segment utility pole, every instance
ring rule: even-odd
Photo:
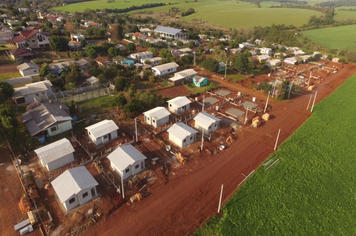
[[[291,91],[293,85],[294,84],[290,83],[290,87],[288,96],[288,100],[289,100]]]
[[[278,133],[275,144],[274,150],[276,150],[279,137],[281,129],[279,129]]]
[[[204,136],[204,129],[202,129],[202,134],[201,147],[201,152],[203,150]]]
[[[268,102],[270,93],[269,91],[268,95],[265,106],[264,111],[265,114],[266,110],[266,109],[268,105]]]
[[[222,183],[221,188],[220,196],[219,200],[218,213],[220,213],[221,204],[223,189],[223,185]]]
[[[273,90],[272,95],[273,97],[275,92],[277,79],[275,79],[274,87]]]
[[[124,200],[125,198],[124,189],[123,176],[121,176],[122,192],[122,196]]]
[[[244,124],[246,124],[247,120],[248,108],[246,108],[245,119]]]
[[[136,138],[136,142],[138,142],[138,137],[137,124],[137,120],[135,117],[135,130]]]
[[[226,81],[227,70],[228,60],[226,60],[225,74],[224,78]]]
[[[193,52],[194,56],[194,66],[196,66],[196,52]]]
[[[309,86],[310,80],[312,75],[310,71],[310,75],[308,80],[307,89]]]
[[[311,94],[307,107],[307,111],[308,110],[311,100],[312,96]]]
[[[204,112],[204,103],[205,95],[203,95],[203,97],[202,104],[203,102],[202,107],[202,112]]]
[[[316,91],[313,102],[311,109],[311,112],[313,112],[313,110],[316,98],[317,94],[317,91]]]

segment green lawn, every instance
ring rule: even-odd
[[[21,77],[22,75],[17,71],[15,72],[1,73],[0,71],[0,81],[1,81],[13,78]]]
[[[354,89],[356,85],[356,74],[349,79],[327,98],[315,106],[314,113],[292,136],[279,147],[277,152],[269,157],[273,160],[280,159],[278,163],[266,172],[262,165],[232,197],[222,208],[224,218],[216,216],[203,227],[197,230],[196,235],[309,235],[355,235],[356,229],[356,189],[355,185],[356,175],[355,152],[356,122],[352,114],[356,113]]]
[[[146,10],[157,12],[167,12],[172,7],[178,7],[182,10],[186,10],[189,8],[193,8],[196,13],[182,18],[183,20],[190,21],[202,21],[228,28],[234,28],[238,29],[243,28],[251,28],[255,26],[269,26],[273,24],[280,24],[300,26],[307,23],[310,17],[314,15],[319,16],[323,14],[317,11],[300,9],[276,8],[269,8],[270,4],[268,3],[261,3],[261,8],[259,8],[254,4],[246,2],[226,1],[208,0],[204,0],[204,3],[200,1],[187,3],[183,0],[176,0],[174,5],[169,5],[147,9]],[[122,0],[117,0],[113,3],[109,3],[105,0],[99,0],[82,3],[72,4],[55,8],[55,10],[61,10],[70,12],[79,11],[83,11],[87,8],[93,9],[114,8],[125,8],[134,5],[138,6],[148,2],[143,0],[138,0],[134,2]],[[167,4],[171,1],[163,0],[152,0],[151,3],[163,2]],[[141,10],[134,11],[132,13],[143,11]]]
[[[355,20],[356,20],[356,11],[343,11],[339,9],[351,9],[349,8],[355,9],[356,7],[354,6],[345,6],[341,7],[335,8],[335,13],[334,20],[340,21],[345,20],[350,20],[348,19]]]
[[[6,43],[8,44],[0,44],[0,51],[3,50],[10,50],[16,48],[16,46],[12,44]]]
[[[347,50],[356,50],[356,25],[350,25],[346,26],[333,27],[304,31],[301,33],[310,39],[316,44],[326,47],[330,49]]]

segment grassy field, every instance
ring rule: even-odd
[[[356,34],[356,25],[350,25],[346,26],[334,27],[304,31],[301,33],[310,39],[316,44],[332,49],[345,50],[356,50],[356,40],[355,42]]]
[[[201,1],[187,3],[183,0],[175,0],[177,4],[147,9],[145,9],[154,12],[168,12],[171,7],[178,7],[182,10],[186,10],[189,8],[194,8],[196,13],[182,18],[184,21],[201,21],[228,28],[234,28],[238,29],[243,28],[251,28],[255,26],[269,26],[273,24],[280,24],[300,26],[307,23],[310,17],[314,15],[319,16],[323,14],[317,11],[300,9],[276,8],[268,8],[272,3],[261,3],[261,8],[258,8],[255,4],[244,2],[228,1],[206,0],[202,3]],[[134,5],[141,5],[148,2],[143,0],[138,0],[134,2],[122,0],[117,0],[113,3],[109,3],[105,0],[100,0],[83,3],[72,4],[55,8],[57,10],[72,12],[77,11],[83,11],[87,8],[93,9],[114,8],[125,8]],[[155,3],[158,2],[168,3],[171,1],[161,0],[153,0],[149,2]],[[142,10],[131,11],[135,13],[142,11]]]
[[[350,20],[348,19],[355,20],[356,20],[356,11],[343,11],[339,9],[348,9],[353,8],[351,9],[356,9],[356,7],[354,6],[346,7],[348,6],[344,6],[342,7],[335,8],[335,13],[334,20],[340,21],[345,20]]]
[[[15,72],[1,73],[0,71],[0,81],[1,81],[13,78],[21,77],[22,75],[17,71]]]
[[[273,160],[280,159],[278,163],[267,171],[262,165],[232,197],[222,208],[224,217],[215,216],[203,227],[197,230],[196,235],[333,235],[354,235],[356,231],[356,224],[355,220],[356,194],[355,182],[356,180],[355,149],[354,141],[356,134],[356,123],[352,114],[356,113],[354,89],[356,85],[356,74],[349,79],[327,98],[315,106],[314,112],[304,125],[299,128],[290,138],[279,147],[277,152],[269,157]]]

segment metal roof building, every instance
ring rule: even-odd
[[[52,171],[59,168],[64,166],[74,161],[74,156],[73,154],[75,150],[71,144],[68,139],[64,138],[55,142],[35,150],[34,151],[37,155],[39,158],[41,163],[48,171]]]
[[[177,69],[179,66],[177,63],[173,62],[169,63],[168,63],[153,67],[152,70],[155,74],[156,75],[161,75],[173,73],[177,71]]]
[[[180,97],[177,97],[167,101],[168,105],[168,108],[170,112],[178,114],[182,113],[188,110],[190,110],[190,106],[191,102],[187,97],[183,96],[178,96]]]
[[[216,130],[219,126],[221,119],[218,118],[208,113],[204,112],[200,112],[194,119],[195,120],[195,124],[194,127],[199,130],[203,131],[204,129],[204,134],[208,134],[211,132]]]
[[[169,112],[166,108],[162,107],[157,107],[155,108],[150,110],[143,113],[145,118],[145,122],[150,125],[152,125],[157,128],[169,122],[169,117],[170,113]]]
[[[62,204],[66,211],[68,211],[80,205],[82,205],[94,198],[97,194],[96,186],[98,186],[98,183],[86,168],[85,166],[82,166],[67,170],[64,172],[54,180],[51,183],[60,202]]]
[[[107,156],[111,163],[111,167],[124,179],[125,179],[136,174],[141,171],[145,168],[145,162],[144,160],[148,158],[145,156],[134,147],[131,145],[125,145],[119,147],[111,153],[111,154]]]
[[[102,121],[92,125],[85,128],[87,130],[89,138],[90,138],[95,145],[99,145],[104,144],[118,137],[118,135],[117,131],[119,128],[115,123],[113,120],[104,120]]]
[[[196,141],[196,134],[199,132],[185,124],[180,122],[181,123],[176,123],[170,127],[167,131],[169,134],[169,140],[171,141],[178,146],[182,148],[188,146]]]

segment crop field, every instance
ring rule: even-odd
[[[261,3],[261,8],[259,8],[253,3],[229,1],[205,0],[203,4],[201,1],[187,3],[182,0],[177,0],[177,4],[145,9],[144,10],[155,12],[168,12],[171,7],[177,7],[182,10],[186,10],[192,7],[195,11],[194,14],[181,18],[186,21],[201,21],[228,28],[234,28],[238,29],[243,28],[251,28],[255,26],[269,26],[273,24],[280,24],[300,26],[307,23],[310,17],[314,15],[319,16],[323,14],[317,11],[301,9],[275,8],[268,8],[272,3]],[[138,6],[149,2],[140,0],[134,2],[122,0],[117,0],[113,3],[109,3],[105,0],[101,0],[82,3],[72,4],[65,6],[54,8],[57,10],[61,10],[70,12],[79,11],[83,11],[87,8],[93,9],[114,8],[125,8],[134,5]],[[169,1],[156,0],[152,0],[151,3],[159,3],[157,2],[169,3]],[[142,12],[142,10],[135,10],[132,13]]]
[[[347,25],[349,26],[344,26],[325,28],[306,31],[301,32],[316,44],[332,49],[345,50],[356,50],[356,44],[355,40],[356,36],[356,25]]]
[[[335,14],[334,19],[338,21],[347,20],[351,19],[352,20],[356,20],[356,11],[344,11],[339,9],[356,9],[356,7],[354,6],[344,6],[342,7],[335,8]]]
[[[352,210],[356,207],[356,194],[355,183],[356,179],[355,150],[354,139],[356,135],[356,123],[352,115],[356,112],[354,90],[356,83],[356,75],[353,75],[332,94],[316,105],[314,112],[307,122],[302,126],[270,156],[271,163],[279,158],[279,162],[266,171],[266,167],[262,166],[256,171],[222,208],[223,217],[215,215],[205,226],[196,231],[195,235],[353,235],[356,230],[356,211]]]

